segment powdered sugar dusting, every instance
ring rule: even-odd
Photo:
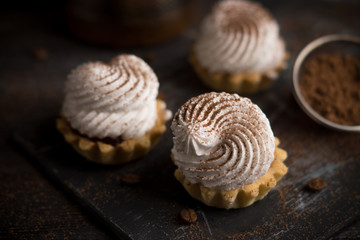
[[[136,138],[144,135],[154,124],[157,118],[156,101],[159,84],[156,76],[151,68],[141,59],[133,55],[122,54],[112,59],[110,63],[94,62],[85,63],[73,70],[68,77],[65,86],[65,100],[63,106],[63,112],[65,117],[69,122],[73,128],[90,137],[94,137],[103,138],[107,137],[116,138],[120,136],[124,139]]]

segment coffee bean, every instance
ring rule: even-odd
[[[190,224],[196,222],[197,218],[197,216],[196,212],[192,209],[182,209],[180,213],[180,217],[183,222],[187,224]]]
[[[130,173],[125,175],[121,178],[121,182],[127,185],[135,185],[139,183],[140,183],[141,179],[141,177],[140,176],[136,174]]]
[[[325,187],[326,186],[326,182],[320,178],[315,178],[311,179],[308,183],[308,185],[307,185],[309,190],[314,191],[319,191]]]

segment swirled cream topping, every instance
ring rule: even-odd
[[[251,184],[266,173],[274,159],[275,143],[274,136],[267,118],[257,105],[253,104],[248,98],[241,97],[236,94],[220,93],[211,92],[192,98],[181,107],[177,112],[174,117],[171,128],[174,135],[174,146],[172,150],[175,163],[185,176],[192,183],[201,183],[206,187],[215,189],[228,190],[236,188],[241,188],[246,185]]]
[[[115,138],[120,137],[125,140],[143,136],[154,125],[157,118],[156,97],[157,97],[159,84],[156,76],[152,69],[141,59],[133,55],[119,55],[111,60],[108,64],[100,62],[91,62],[81,65],[72,71],[68,77],[65,86],[65,100],[63,106],[63,114],[73,128],[90,137],[104,138],[106,137]]]
[[[257,3],[240,0],[228,0],[220,2],[214,6],[212,12],[206,17],[202,23],[198,37],[194,45],[194,52],[200,64],[211,72],[222,72],[237,73],[245,71],[250,73],[254,72],[259,73],[270,71],[279,66],[284,57],[284,53],[285,49],[283,40],[279,36],[279,29],[278,25],[269,12]]]

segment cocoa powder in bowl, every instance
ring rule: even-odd
[[[331,54],[322,54],[313,57],[306,62],[304,66],[304,70],[300,80],[300,89],[305,99],[315,111],[331,121],[345,125],[360,125],[360,59],[349,55]]]

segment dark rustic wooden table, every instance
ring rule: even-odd
[[[184,84],[194,83],[195,92],[210,91],[199,82],[186,61],[187,49],[194,36],[195,28],[191,28],[181,37],[169,42],[151,47],[126,49],[114,49],[86,44],[76,39],[69,33],[63,20],[62,7],[60,3],[54,6],[42,6],[41,3],[15,7],[15,3],[11,6],[0,10],[0,110],[1,114],[0,125],[1,136],[0,141],[0,239],[110,239],[118,237],[107,226],[78,204],[72,196],[65,193],[24,156],[18,145],[11,140],[14,132],[24,132],[41,128],[45,118],[50,123],[61,107],[64,80],[71,69],[84,62],[92,60],[107,61],[120,52],[130,52],[144,57],[151,53],[153,57],[149,62],[159,76],[162,86],[159,90],[166,91],[170,85],[169,81],[179,75],[190,77]],[[291,65],[297,52],[307,43],[317,37],[332,33],[347,33],[359,35],[360,9],[358,1],[292,1],[278,0],[264,3],[278,20],[292,58],[289,63]],[[291,103],[285,105],[291,106],[300,118],[293,121],[305,124],[300,129],[309,129],[309,133],[303,132],[291,137],[291,125],[277,121],[275,125],[275,133],[288,140],[287,149],[290,154],[290,172],[292,165],[295,169],[299,164],[296,160],[305,157],[307,152],[299,152],[307,144],[296,139],[311,139],[311,131],[323,134],[320,142],[328,144],[326,148],[346,148],[350,142],[356,142],[350,145],[359,147],[360,135],[352,134],[336,133],[318,126],[305,116],[293,101],[290,91],[290,70],[287,70],[279,83],[268,91],[278,92]],[[355,200],[354,211],[349,222],[349,214],[343,220],[346,226],[332,235],[331,239],[360,239],[360,225],[358,217],[360,205],[360,190],[347,186]],[[50,55],[44,60],[34,58],[31,51],[38,47],[45,48]],[[360,162],[359,149],[349,149],[342,151],[356,163]],[[316,153],[316,149],[321,150],[321,146],[310,145],[308,150]],[[175,111],[179,102],[173,102],[172,106]],[[359,171],[359,165],[354,164],[354,172]],[[255,98],[262,100],[262,93]],[[358,184],[358,178],[355,174],[354,181]],[[327,156],[323,152],[318,156]],[[287,119],[294,115],[288,114]],[[282,126],[290,127],[285,130]],[[290,176],[297,176],[292,172]],[[323,138],[328,137],[328,142]]]

